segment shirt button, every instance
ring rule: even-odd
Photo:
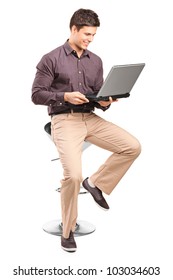
[[[79,85],[82,85],[82,83],[79,83]]]
[[[79,74],[81,74],[81,71],[79,71]]]

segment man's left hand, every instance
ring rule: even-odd
[[[98,102],[101,106],[106,107],[110,105],[111,103],[116,102],[119,100],[117,99],[113,100],[112,97],[109,97],[109,101],[98,101]]]

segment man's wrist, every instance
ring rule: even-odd
[[[64,92],[64,101],[67,102],[68,100],[68,96],[69,92]]]

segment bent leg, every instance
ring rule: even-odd
[[[90,142],[104,149],[108,150],[112,152],[112,154],[106,161],[90,178],[93,183],[104,192],[109,195],[121,179],[125,174],[131,165],[141,152],[141,147],[139,141],[133,136],[129,133],[123,129],[114,124],[103,119],[96,115],[93,120],[93,124],[91,125],[91,129],[88,133],[89,136],[87,138]]]

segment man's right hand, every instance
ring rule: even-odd
[[[79,105],[79,104],[88,103],[89,101],[85,96],[85,95],[81,93],[76,91],[77,92],[65,92],[64,95],[64,101],[68,102],[72,104]]]

